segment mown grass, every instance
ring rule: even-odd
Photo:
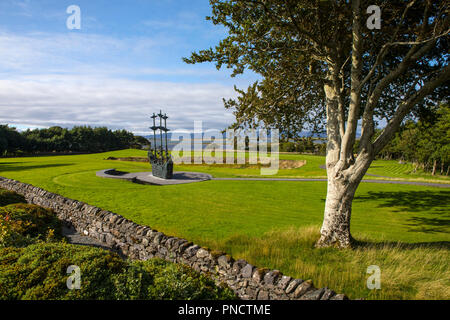
[[[311,177],[318,178],[326,178],[326,171],[320,168],[320,166],[325,164],[325,158],[320,156],[291,154],[282,153],[278,155],[280,160],[306,160],[306,164],[300,168],[290,169],[279,169],[275,175],[261,175],[261,169],[256,167],[243,165],[239,167],[213,164],[181,164],[177,165],[177,170],[182,171],[191,171],[193,170],[208,173],[216,177],[254,177],[265,178],[278,177],[299,178],[303,177],[307,178]],[[247,164],[249,161],[250,155],[247,151],[245,154],[240,153],[240,156],[245,157]],[[191,154],[192,157],[201,155],[197,152]],[[237,162],[237,153],[232,153]],[[223,159],[226,159],[227,153],[224,152]],[[210,157],[209,153],[208,155],[204,157]],[[213,152],[212,156],[216,155]]]
[[[437,174],[433,176],[431,173],[426,172],[419,168],[415,169],[414,165],[410,163],[404,163],[402,164],[397,161],[393,160],[375,160],[372,164],[368,171],[368,173],[377,175],[390,177],[403,180],[418,181],[430,181],[439,182],[450,183],[450,177],[448,176]]]
[[[322,221],[326,187],[326,182],[240,181],[216,181],[159,187],[134,184],[129,182],[95,177],[95,172],[102,169],[113,168],[129,172],[150,171],[150,166],[145,163],[103,160],[108,157],[145,156],[145,151],[124,150],[100,154],[47,157],[0,159],[0,175],[27,183],[116,212],[138,223],[150,226],[167,234],[182,237],[213,249],[224,250],[236,257],[243,258],[256,265],[278,269],[286,274],[302,278],[311,278],[319,286],[326,286],[345,293],[354,298],[363,297],[371,299],[390,298],[447,298],[449,271],[448,258],[450,236],[450,190],[421,186],[362,183],[358,189],[353,205],[352,232],[356,238],[368,244],[352,250],[313,249],[313,243],[318,235],[317,231]],[[318,167],[325,162],[323,157],[283,154],[281,158],[307,161],[306,165],[297,169],[287,169],[292,176],[316,177],[326,172]],[[216,176],[244,176],[259,175],[259,169],[232,169],[210,166],[176,166],[175,171],[206,171]],[[382,290],[368,291],[365,285],[367,265],[379,265],[382,271]],[[436,243],[422,248],[417,243]],[[437,293],[443,285],[447,289]],[[411,274],[400,271],[411,270]]]
[[[261,175],[261,170],[258,168],[251,168],[244,166],[240,168],[233,168],[220,165],[208,165],[194,164],[187,165],[181,164],[176,167],[181,171],[187,171],[195,169],[197,171],[209,173],[216,177],[251,177],[268,178],[275,177],[298,178],[326,178],[326,170],[321,168],[325,166],[325,157],[321,156],[292,153],[279,153],[279,160],[306,160],[306,165],[299,168],[291,169],[279,169],[277,173],[273,176],[269,175]],[[410,163],[406,163],[402,164],[395,160],[375,160],[372,164],[365,179],[388,180],[403,180],[425,182],[450,183],[450,177],[437,174],[433,175],[420,169],[415,170],[414,166]],[[135,150],[133,156],[146,156],[145,152]],[[192,152],[190,156],[200,156],[199,152]],[[248,151],[245,155],[246,162],[250,159]],[[227,153],[224,152],[223,159],[227,158]],[[234,156],[235,160],[237,156],[235,152]]]

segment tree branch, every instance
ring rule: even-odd
[[[352,149],[356,136],[357,122],[359,117],[359,113],[361,102],[361,90],[360,81],[362,70],[362,41],[361,18],[361,5],[360,0],[352,0],[353,22],[352,33],[353,37],[352,46],[352,52],[351,83],[350,103],[346,129],[342,142],[340,159],[344,161],[346,166],[351,158]]]
[[[429,42],[420,48],[413,46],[408,52],[405,57],[395,70],[393,70],[378,83],[373,91],[369,97],[364,110],[362,128],[362,133],[360,143],[361,148],[367,148],[370,143],[371,138],[373,133],[373,119],[371,122],[368,118],[373,118],[373,111],[377,104],[382,93],[385,88],[402,74],[412,62],[414,62],[427,52],[433,48],[434,42]]]
[[[363,80],[362,80],[360,85],[363,86],[371,78],[374,73],[376,69],[382,62],[390,47],[404,45],[410,45],[415,46],[428,43],[436,40],[440,38],[449,34],[450,30],[446,30],[440,34],[424,40],[418,41],[393,41],[398,33],[398,27],[396,31],[391,39],[391,41],[383,45],[378,54],[375,62],[371,69]],[[409,8],[416,1],[412,1],[405,9],[402,18],[402,22],[406,13]],[[425,21],[422,30],[424,33],[424,29],[427,24],[427,21]],[[425,16],[428,12],[426,9]],[[437,25],[435,22],[435,26]]]
[[[439,75],[432,80],[428,82],[420,89],[413,95],[400,105],[394,115],[380,135],[373,144],[375,154],[381,151],[384,147],[387,144],[399,127],[404,118],[411,110],[414,106],[428,95],[432,93],[437,87],[450,80],[450,67],[448,64]]]

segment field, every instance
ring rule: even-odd
[[[314,241],[318,238],[326,192],[326,182],[260,181],[216,181],[159,187],[135,184],[123,181],[95,177],[95,171],[110,168],[131,172],[150,171],[149,165],[145,163],[105,160],[109,157],[146,156],[145,151],[123,150],[101,154],[0,159],[0,175],[38,186],[50,191],[116,212],[138,223],[146,225],[170,235],[182,237],[213,249],[224,250],[235,258],[243,258],[258,266],[278,269],[288,275],[313,280],[317,287],[326,286],[355,298],[382,299],[420,299],[431,298],[450,299],[449,243],[450,239],[450,189],[411,185],[361,183],[353,204],[352,233],[360,243],[355,249],[339,251],[335,249],[313,249]],[[366,176],[371,179],[396,179],[450,183],[447,177],[434,177],[422,173],[410,174],[411,167],[392,161],[375,161],[368,173],[384,177]],[[324,164],[324,157],[308,155],[282,154],[280,159],[307,160],[302,168],[280,170],[277,177],[326,177],[326,172],[319,167]],[[175,171],[199,171],[209,173],[216,177],[250,177],[259,175],[259,169],[220,166],[194,165],[175,166]],[[367,290],[366,285],[366,268],[370,265],[379,265],[382,273],[382,290]]]

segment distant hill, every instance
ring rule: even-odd
[[[313,134],[310,132],[305,132],[300,134],[301,137],[323,138],[327,138],[326,133],[319,134],[315,133]],[[197,138],[201,138],[198,136],[201,134],[197,134],[191,133],[190,134],[191,139]],[[173,132],[169,132],[168,131],[167,136],[168,141],[172,139]],[[145,137],[146,139],[153,140],[153,135],[146,135],[142,137]],[[179,134],[180,136],[187,133],[176,133],[175,136],[178,141]],[[158,134],[154,136],[157,138],[155,139],[160,139],[160,135]],[[223,134],[223,137],[225,137],[225,134]],[[270,137],[270,133],[268,136]]]

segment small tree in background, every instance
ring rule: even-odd
[[[450,163],[450,107],[446,104],[442,104],[432,115],[426,119],[420,120],[417,122],[410,121],[406,122],[388,145],[382,151],[384,157],[391,159],[399,159],[411,162],[415,164],[415,171],[419,166],[425,171],[431,172],[433,176],[438,173],[443,174],[448,174]]]

